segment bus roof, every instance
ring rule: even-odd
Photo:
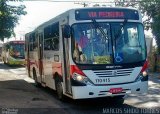
[[[53,18],[47,21],[40,25],[34,30],[31,32],[30,32],[26,34],[30,34],[34,31],[39,28],[42,28],[46,26],[51,25],[49,24],[56,20],[58,20],[62,17],[60,16],[63,16],[69,15],[70,12],[73,12],[77,10],[89,10],[104,9],[108,9],[115,10],[113,9],[122,10],[128,10],[126,9],[131,10],[133,10],[139,12],[140,12],[140,11],[134,8],[126,7],[86,7],[82,8],[78,8],[70,9]]]

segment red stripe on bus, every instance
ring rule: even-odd
[[[29,64],[30,66],[35,64],[38,69],[38,62],[36,61],[29,61]]]
[[[52,69],[54,75],[56,72],[60,75],[62,76],[62,63],[53,62],[52,65]]]

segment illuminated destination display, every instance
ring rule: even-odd
[[[103,18],[119,18],[119,17],[123,18],[124,16],[124,12],[120,12],[116,11],[118,12],[88,12],[88,16],[91,18],[95,18],[93,17],[98,18],[96,17]]]
[[[99,9],[84,9],[76,10],[75,13],[75,19],[78,20],[84,20],[99,19],[126,19],[139,20],[139,16],[137,11],[132,9],[124,9],[108,8],[101,8]]]

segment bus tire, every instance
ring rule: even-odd
[[[36,71],[37,70],[33,69],[33,78],[35,82],[35,86],[38,87],[40,87],[40,83],[38,82],[37,77]]]
[[[57,79],[55,84],[56,88],[57,95],[59,100],[64,101],[63,89],[61,81]]]

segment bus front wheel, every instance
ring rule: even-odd
[[[58,97],[61,101],[64,101],[63,89],[61,81],[57,80],[56,79],[56,83],[55,86],[56,84],[56,89]]]
[[[37,76],[36,71],[37,70],[33,69],[33,78],[35,82],[35,86],[39,87],[40,85],[40,84],[37,79]]]

